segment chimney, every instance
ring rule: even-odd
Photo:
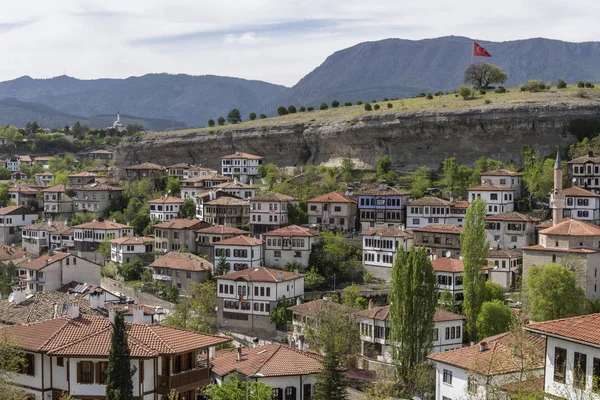
[[[386,191],[388,188],[386,180],[381,180],[379,187],[379,190]]]
[[[67,308],[67,314],[69,318],[74,319],[78,318],[80,315],[79,303],[74,301],[71,301],[67,303],[68,310]]]
[[[483,352],[488,350],[488,343],[483,341],[481,342],[480,343],[480,352]]]
[[[237,349],[237,360],[238,362],[242,361],[242,345],[240,345]]]
[[[144,323],[144,310],[143,305],[139,304],[140,305],[134,305],[133,308],[133,323],[142,324]]]
[[[299,296],[296,300],[296,305],[298,305],[302,304],[301,298]]]
[[[352,186],[348,186],[346,192],[344,194],[347,196],[353,196],[353,188]]]
[[[306,346],[305,339],[303,335],[300,335],[299,338],[299,350],[303,351],[301,352],[306,352]]]
[[[215,346],[210,346],[208,350],[209,355],[209,359],[213,360],[214,359],[216,355],[216,351]]]
[[[13,299],[12,301],[17,305],[21,303],[25,300],[26,296],[25,292],[26,288],[25,286],[16,286],[14,287],[13,288]],[[9,299],[10,301],[10,296]]]
[[[115,311],[113,307],[109,307],[108,313],[108,317],[111,324],[114,324],[115,318]]]
[[[373,307],[373,300],[371,299],[370,298],[368,304],[368,308],[370,311]]]
[[[90,307],[93,309],[103,308],[104,306],[102,299],[103,290],[99,288],[90,293]]]
[[[54,254],[54,249],[50,248],[48,250],[48,256],[53,256]],[[48,265],[48,259],[46,262],[46,265]]]

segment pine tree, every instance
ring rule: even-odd
[[[412,247],[408,253],[399,248],[392,272],[392,281],[390,289],[390,318],[391,326],[390,343],[393,343],[392,354],[398,375],[409,391],[415,391],[419,389],[413,385],[418,381],[416,374],[421,373],[433,346],[433,332],[434,324],[433,320],[437,302],[437,295],[435,274],[425,248],[418,248]]]
[[[464,300],[462,305],[464,314],[467,318],[467,332],[471,341],[476,340],[477,336],[476,322],[484,300],[485,288],[485,278],[482,267],[486,264],[486,259],[489,245],[487,241],[486,232],[486,224],[485,219],[487,206],[485,200],[478,198],[469,207],[465,216],[464,223],[464,230],[460,237],[461,249],[461,253],[463,257],[464,272],[463,277],[463,286]]]
[[[227,265],[226,258],[224,254],[221,254],[221,255],[217,263],[215,271],[215,275],[224,275],[228,273],[229,273],[229,268]]]
[[[132,378],[136,371],[136,368],[131,366],[130,361],[130,350],[128,346],[127,333],[123,313],[116,312],[112,328],[111,348],[109,352],[106,389],[106,400],[133,400],[133,382]]]
[[[322,362],[323,366],[323,370],[318,374],[317,379],[318,384],[315,390],[315,400],[347,400],[347,392],[346,390],[347,384],[346,380],[340,367],[343,356],[335,344],[333,338],[329,340],[326,339],[324,349],[325,355]]]

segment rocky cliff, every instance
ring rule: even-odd
[[[396,169],[411,170],[425,164],[436,169],[445,158],[455,156],[460,162],[471,163],[481,156],[487,156],[507,162],[520,159],[520,150],[525,145],[530,145],[544,155],[551,154],[559,145],[562,149],[577,140],[573,127],[575,121],[587,120],[596,121],[600,120],[600,109],[595,102],[588,101],[583,103],[555,102],[527,103],[481,107],[466,110],[412,111],[385,111],[332,121],[316,121],[294,124],[286,124],[273,119],[271,124],[253,125],[170,133],[154,133],[124,144],[118,150],[115,161],[119,167],[148,161],[166,165],[182,162],[199,163],[205,166],[218,167],[220,156],[240,151],[261,155],[280,166],[290,166],[308,163],[319,164],[338,157],[350,157],[374,165],[377,157],[386,154],[392,157]]]

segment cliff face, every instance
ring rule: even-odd
[[[185,133],[172,133],[150,134],[123,144],[117,151],[116,164],[120,167],[146,161],[167,165],[184,162],[218,168],[220,156],[240,151],[261,155],[280,166],[290,166],[308,163],[319,164],[338,157],[350,157],[375,166],[376,157],[386,154],[390,155],[397,169],[415,169],[424,164],[436,169],[445,158],[455,156],[461,163],[471,163],[481,156],[487,156],[507,162],[520,160],[520,149],[528,144],[544,155],[556,151],[557,146],[563,148],[577,140],[569,125],[574,120],[600,118],[600,108],[594,104],[534,103],[451,111],[393,112],[380,112],[349,119],[298,124],[281,124],[274,120],[272,125],[225,128]]]

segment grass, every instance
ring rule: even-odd
[[[498,94],[489,89],[485,95],[477,94],[474,99],[465,100],[454,94],[435,96],[430,100],[424,97],[420,98],[408,98],[391,101],[381,101],[377,103],[382,107],[378,110],[365,111],[364,105],[344,106],[309,112],[291,114],[252,121],[247,121],[234,125],[229,125],[201,128],[197,128],[159,133],[151,133],[147,135],[180,133],[180,134],[200,132],[217,132],[224,129],[254,129],[267,126],[271,127],[281,125],[319,123],[333,121],[346,120],[349,125],[359,123],[354,118],[370,115],[392,113],[409,113],[419,111],[466,110],[478,108],[492,108],[502,105],[510,104],[514,105],[531,103],[550,104],[556,103],[571,104],[598,104],[600,100],[600,88],[579,89],[575,84],[571,84],[565,89],[559,89],[555,87],[538,93],[523,92],[518,88],[509,88],[507,93]],[[389,110],[386,103],[392,103],[393,107]]]

